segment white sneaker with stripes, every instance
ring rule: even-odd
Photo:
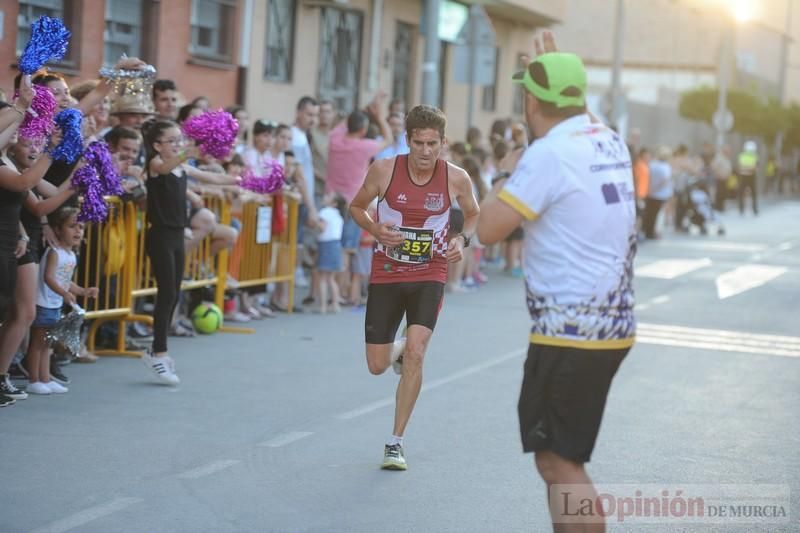
[[[149,350],[143,353],[141,360],[155,375],[159,382],[168,385],[178,385],[180,380],[175,371],[174,361],[168,356],[155,357]]]

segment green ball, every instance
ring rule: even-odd
[[[199,332],[205,334],[210,334],[215,332],[223,325],[223,315],[220,310],[216,305],[209,303],[202,303],[195,308],[190,316],[195,329]]]

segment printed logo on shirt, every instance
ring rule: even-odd
[[[400,193],[397,197],[397,202],[400,203],[407,203],[407,197],[404,193]]]
[[[601,186],[601,190],[604,198],[607,205],[619,203],[623,200],[628,201],[633,201],[633,191],[628,189],[628,184],[624,182],[619,183],[606,183]]]
[[[427,193],[424,203],[424,208],[429,211],[441,211],[444,207],[444,193]]]

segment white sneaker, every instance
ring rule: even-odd
[[[303,269],[298,266],[295,271],[295,286],[301,288],[305,288],[309,287],[309,283],[307,277],[306,279],[305,273]]]
[[[48,387],[52,394],[62,394],[68,392],[69,389],[55,381],[51,381],[42,384]]]
[[[142,354],[141,360],[155,375],[158,380],[162,383],[170,385],[178,385],[180,380],[175,372],[174,362],[169,356],[155,357],[148,351]]]
[[[51,394],[50,387],[46,384],[42,382],[30,382],[26,388],[26,392],[29,394],[42,395],[47,395]]]

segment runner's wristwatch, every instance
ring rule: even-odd
[[[470,244],[471,240],[469,236],[463,233],[460,233],[459,236],[461,236],[463,240],[463,247],[466,248],[470,246]]]

